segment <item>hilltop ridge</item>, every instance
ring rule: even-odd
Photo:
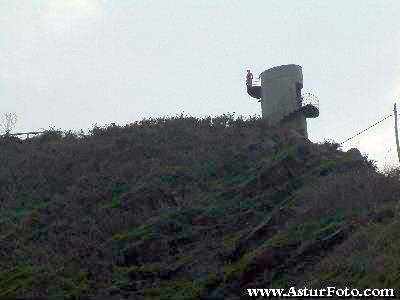
[[[399,220],[397,208],[400,192],[398,173],[384,174],[377,172],[374,163],[356,149],[343,152],[335,142],[312,143],[294,131],[265,126],[262,120],[255,118],[245,119],[225,115],[213,118],[176,117],[145,120],[121,127],[113,125],[102,128],[96,127],[87,135],[70,132],[47,131],[43,135],[25,140],[3,137],[0,143],[0,296],[37,296],[75,298],[84,297],[116,299],[123,297],[138,299],[245,299],[245,288],[284,287],[292,286],[325,287],[327,283],[334,286],[369,287],[400,287],[397,270],[400,263],[394,250],[398,245]]]

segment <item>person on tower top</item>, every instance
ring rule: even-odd
[[[246,84],[249,86],[252,86],[253,75],[250,70],[247,70],[246,80]]]

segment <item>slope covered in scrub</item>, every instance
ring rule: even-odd
[[[3,137],[0,143],[0,296],[39,296],[73,298],[89,296],[93,298],[174,299],[244,299],[246,287],[324,287],[329,285],[359,287],[400,287],[398,246],[399,222],[397,204],[400,194],[399,176],[395,173],[387,174],[378,173],[373,163],[354,149],[343,153],[334,142],[314,144],[292,131],[267,127],[258,119],[237,119],[225,116],[201,119],[186,117],[144,120],[124,127],[112,126],[93,129],[88,135],[52,131],[24,141]]]

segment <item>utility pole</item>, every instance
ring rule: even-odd
[[[394,103],[394,109],[395,125],[395,133],[397,149],[398,157],[400,163],[400,150],[398,134],[397,116],[397,112],[396,103]]]

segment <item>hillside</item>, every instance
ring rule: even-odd
[[[400,288],[399,268],[400,224],[397,202],[400,198],[399,177],[397,173],[380,174],[373,163],[354,149],[343,153],[334,142],[314,144],[291,131],[267,127],[258,119],[235,119],[226,115],[215,118],[198,119],[187,117],[145,120],[125,126],[96,127],[88,134],[50,132],[24,141],[3,136],[0,142],[0,296],[49,297],[109,299],[245,299],[245,289],[251,287],[321,287],[332,286]]]

